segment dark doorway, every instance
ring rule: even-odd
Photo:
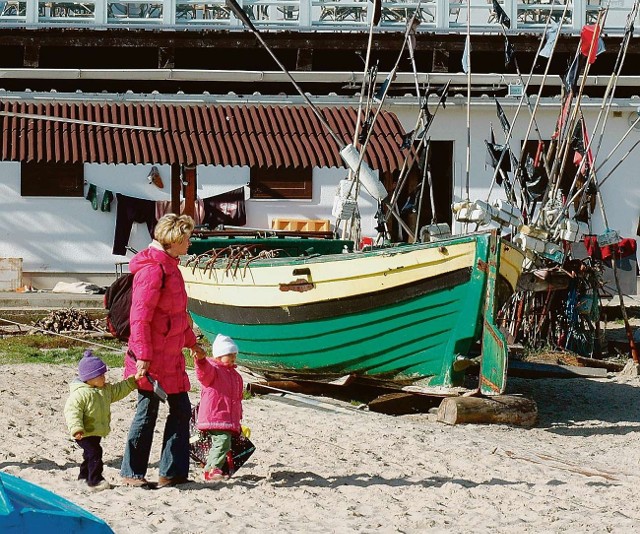
[[[398,198],[397,209],[402,219],[412,232],[419,236],[419,230],[422,226],[434,223],[452,223],[452,217],[451,206],[453,198],[453,141],[431,141],[425,156],[421,157],[413,166]],[[391,239],[395,241],[412,241],[411,237],[393,216],[389,218],[388,228],[391,235]],[[394,185],[398,183],[398,176],[394,176]],[[435,217],[433,214],[432,203],[435,210]],[[429,188],[429,176],[432,186]],[[425,172],[425,158],[426,164],[427,176]]]

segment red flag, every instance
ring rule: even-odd
[[[601,27],[597,25],[584,25],[581,31],[580,49],[582,54],[583,55],[588,58],[589,64],[593,64],[600,53],[604,52],[605,48],[604,41],[600,36],[601,32]]]

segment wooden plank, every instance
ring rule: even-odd
[[[368,403],[368,407],[370,411],[391,415],[402,415],[412,413],[424,413],[437,406],[440,402],[440,398],[432,397],[410,393],[399,392],[380,395]]]
[[[575,366],[571,366],[512,360],[509,363],[508,372],[509,376],[524,378],[582,378],[586,377],[601,378],[607,376],[607,369],[603,368],[599,368]]]
[[[438,409],[437,421],[452,425],[464,423],[495,423],[529,427],[535,424],[537,420],[537,406],[534,400],[525,397],[506,395],[498,395],[490,397],[459,397],[443,399]]]

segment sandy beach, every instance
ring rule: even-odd
[[[288,401],[269,395],[245,400],[245,422],[251,429],[257,452],[232,480],[210,484],[202,482],[201,470],[193,464],[191,474],[194,482],[180,487],[151,490],[118,486],[120,465],[126,433],[135,408],[135,393],[113,406],[112,433],[103,441],[106,478],[115,485],[114,489],[90,494],[76,482],[81,453],[67,434],[62,411],[75,367],[26,364],[0,366],[0,469],[40,485],[80,505],[107,521],[116,533],[288,532],[632,532],[640,520],[637,488],[640,483],[640,378],[615,375],[600,379],[510,379],[508,393],[522,393],[538,402],[539,423],[530,429],[496,425],[443,425],[428,413],[395,417],[359,410],[347,403],[329,401],[335,409]],[[161,428],[157,430],[149,478],[156,480]],[[110,381],[119,380],[121,369],[110,370]],[[194,385],[192,402],[200,395]]]

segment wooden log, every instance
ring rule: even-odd
[[[494,423],[530,427],[536,423],[538,414],[536,402],[522,396],[502,395],[493,397],[453,397],[443,399],[438,409],[437,421],[453,425],[463,423]]]

